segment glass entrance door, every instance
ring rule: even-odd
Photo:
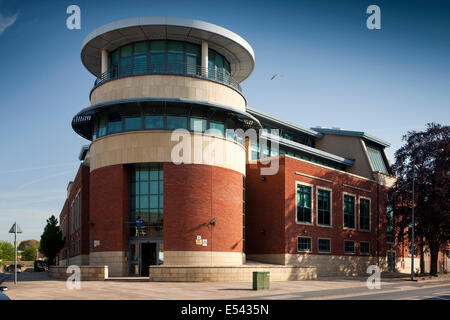
[[[129,265],[129,274],[132,276],[140,276],[145,277],[149,276],[149,269],[150,265],[155,265],[162,264],[162,243],[158,243],[157,241],[141,240],[134,241],[130,244]]]

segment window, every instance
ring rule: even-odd
[[[137,130],[141,129],[141,117],[139,116],[133,116],[131,117],[125,117],[124,123],[125,125],[125,131]]]
[[[145,118],[145,128],[148,129],[163,129],[164,127],[164,119],[162,115],[146,115]]]
[[[299,184],[297,184],[297,222],[304,223],[312,223],[311,206],[311,188],[312,187]]]
[[[353,229],[355,228],[355,197],[350,195],[344,195],[344,228],[348,228]]]
[[[162,236],[163,210],[163,169],[161,164],[152,164],[147,166],[139,166],[131,167],[130,172],[130,220],[134,221],[139,217],[143,220],[145,224],[153,227],[148,230],[153,233],[157,232],[159,234],[149,234]],[[159,226],[158,230],[154,229]]]
[[[331,240],[329,239],[325,239],[319,238],[318,241],[318,252],[323,253],[330,253],[331,251]]]
[[[361,198],[360,200],[359,209],[360,215],[359,213],[360,226],[360,230],[364,230],[369,231],[370,229],[370,200],[368,199]]]
[[[121,76],[130,75],[132,74],[132,60],[131,55],[132,49],[132,45],[130,44],[125,46],[120,49],[120,59],[119,72]]]
[[[391,195],[389,195],[386,207],[387,219],[386,235],[386,239],[387,243],[393,244],[395,241],[395,237],[394,220],[393,211],[391,203]]]
[[[355,250],[354,241],[346,240],[344,240],[344,253],[349,254],[354,254],[355,252]]]
[[[187,129],[187,118],[183,116],[167,116],[167,129],[171,130],[182,129]]]
[[[207,127],[207,120],[202,118],[192,117],[190,119],[190,128],[192,131],[199,132],[205,132],[205,131]]]
[[[298,237],[298,251],[301,252],[312,252],[311,239],[310,237]]]
[[[318,219],[317,223],[321,225],[331,226],[331,195],[330,191],[322,189],[318,189],[317,198],[318,196],[318,204],[317,202],[318,208],[317,207],[318,213]]]
[[[107,129],[108,134],[112,134],[117,133],[122,131],[122,123],[120,115],[114,114],[115,115],[110,115],[108,122],[108,131]]]
[[[106,135],[106,129],[107,123],[106,118],[102,118],[99,120],[98,133],[98,137],[102,137],[102,136]]]
[[[370,253],[370,242],[362,241],[360,243],[360,254],[365,255],[369,255]]]
[[[366,145],[370,161],[371,161],[374,171],[379,171],[383,173],[388,174],[387,166],[386,165],[383,154],[382,149],[378,147],[370,145],[366,144],[368,145]]]

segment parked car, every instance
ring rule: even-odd
[[[14,272],[14,265],[12,264],[10,265],[7,267],[6,266],[6,271],[9,272]],[[17,273],[21,273],[22,271],[21,269],[23,268],[19,265],[17,265]]]
[[[48,271],[48,267],[46,262],[42,261],[35,261],[34,264],[34,269],[37,273],[38,272]]]

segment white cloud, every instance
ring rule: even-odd
[[[0,13],[0,35],[9,27],[13,25],[17,19],[18,15],[17,13],[11,16],[7,16]]]

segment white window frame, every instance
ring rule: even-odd
[[[333,202],[332,189],[320,186],[316,186],[316,193],[315,191],[316,197],[315,196],[316,202],[316,226],[321,227],[332,228],[333,226],[333,214],[332,216],[333,209]],[[330,225],[320,224],[319,225],[318,218],[318,196],[319,190],[323,190],[331,192],[330,193]],[[326,238],[321,238],[324,239]]]
[[[331,253],[331,238],[324,238],[320,237],[317,239],[317,243],[318,253]],[[320,251],[319,241],[321,240],[328,240],[330,245],[330,247],[329,251]]]
[[[357,201],[358,197],[354,194],[346,192],[343,192],[342,195],[342,225],[344,230],[357,230],[357,220],[356,222],[357,217],[357,213],[359,208],[357,208]],[[352,196],[354,199],[354,228],[345,227],[345,214],[344,207],[345,199],[345,195]]]
[[[371,245],[370,246],[370,241],[360,241],[359,249],[360,253],[360,255],[370,255]],[[367,243],[369,247],[369,249],[367,253],[365,253],[361,252],[361,243]]]
[[[356,251],[355,246],[355,242],[356,241],[352,240],[345,239],[344,242],[344,254],[353,255],[354,255]],[[353,252],[346,252],[345,249],[345,243],[346,241],[353,242]]]
[[[358,199],[358,230],[364,232],[371,232],[371,226],[372,212],[371,208],[372,202],[370,197],[363,196],[359,196]],[[369,229],[361,229],[360,220],[360,203],[361,199],[364,199],[369,201]]]
[[[305,225],[314,225],[314,198],[314,185],[312,184],[296,181],[295,186],[295,218],[296,224]],[[298,185],[302,185],[305,186],[310,187],[311,191],[311,222],[301,222],[297,220],[298,215],[297,208],[298,198],[298,194],[297,189]]]
[[[296,244],[297,248],[297,252],[306,253],[312,253],[313,248],[312,237],[306,236],[297,236],[297,242]],[[307,250],[299,250],[298,246],[298,242],[299,238],[309,238],[310,240],[311,247],[309,251]]]

